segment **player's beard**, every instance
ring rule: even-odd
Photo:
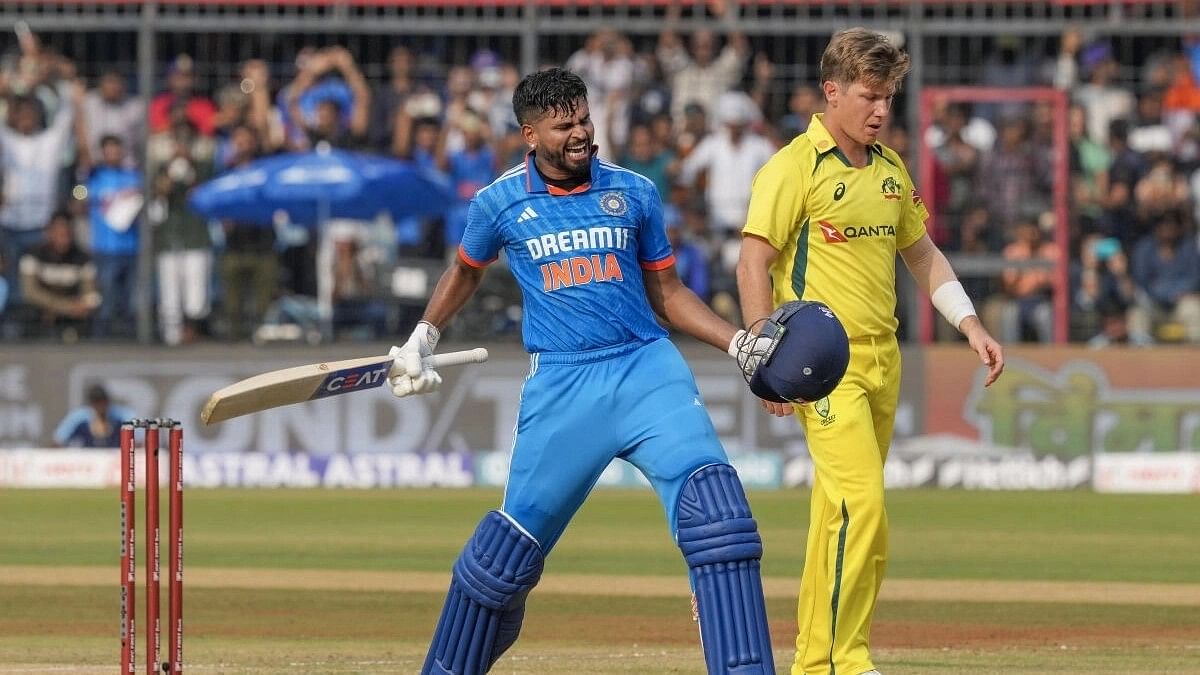
[[[571,178],[585,180],[590,177],[592,140],[589,136],[585,141],[585,152],[583,158],[579,160],[569,158],[566,149],[569,144],[573,146],[574,142],[569,141],[558,148],[552,150],[547,148],[542,149],[541,153],[549,165],[554,167]]]

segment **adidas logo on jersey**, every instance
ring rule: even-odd
[[[515,222],[520,223],[539,217],[537,213],[530,207],[526,206]]]

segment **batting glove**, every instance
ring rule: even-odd
[[[432,324],[422,321],[417,324],[410,336],[403,346],[393,346],[388,353],[395,359],[389,372],[389,381],[393,395],[402,398],[415,394],[424,394],[436,391],[441,386],[442,378],[431,365],[430,360],[440,338],[440,332]]]
[[[745,377],[749,378],[753,375],[762,359],[766,354],[772,343],[771,338],[753,334],[745,330],[738,330],[731,341],[727,350],[728,354],[736,360]]]

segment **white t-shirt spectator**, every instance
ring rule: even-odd
[[[738,142],[734,143],[728,128],[723,128],[706,136],[682,162],[680,180],[687,185],[693,183],[701,171],[708,171],[705,199],[714,231],[726,233],[738,231],[745,223],[753,177],[775,152],[775,148],[769,140],[748,130],[743,132]]]
[[[127,97],[119,103],[108,102],[96,91],[88,93],[82,104],[82,113],[86,121],[87,141],[92,157],[98,159],[100,155],[100,140],[106,136],[112,135],[121,139],[124,147],[131,150],[128,154],[137,164],[137,158],[141,157],[140,149],[144,146],[146,129],[145,123],[146,115],[145,103],[136,97]]]
[[[68,104],[60,106],[48,129],[29,135],[20,134],[5,124],[0,124],[0,166],[3,172],[3,203],[0,207],[0,225],[9,229],[30,231],[42,228],[49,221],[58,201],[58,176],[66,147],[71,138],[74,107]],[[64,92],[64,101],[69,95]]]
[[[591,117],[595,127],[595,141],[599,148],[599,154],[606,158],[614,158],[618,148],[624,145],[628,135],[628,119],[629,97],[634,75],[634,62],[626,56],[618,55],[607,58],[598,50],[579,50],[568,59],[566,68],[579,75],[587,84],[589,92],[588,100]]]

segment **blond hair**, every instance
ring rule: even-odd
[[[870,86],[893,86],[898,89],[900,83],[911,67],[910,57],[896,46],[885,36],[860,26],[840,31],[833,36],[820,60],[820,76],[822,82],[831,81],[845,85],[860,83]]]

